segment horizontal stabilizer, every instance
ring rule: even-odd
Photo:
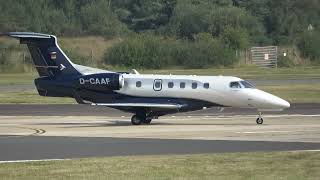
[[[11,37],[18,38],[26,38],[41,39],[50,39],[51,37],[50,35],[46,34],[39,33],[27,32],[11,32],[4,34],[7,35]]]

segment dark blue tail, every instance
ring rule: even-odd
[[[57,38],[52,35],[36,33],[24,32],[11,32],[6,34],[9,36],[20,39],[20,44],[27,44],[29,50],[36,68],[38,72],[40,77],[45,77],[60,78],[68,76],[68,77],[82,74],[75,68],[73,64],[60,48],[57,42]]]

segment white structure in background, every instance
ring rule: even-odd
[[[250,59],[251,63],[261,67],[277,67],[277,55],[278,53],[277,46],[267,46],[265,47],[252,47],[249,52],[250,52]]]

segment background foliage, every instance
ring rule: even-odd
[[[320,38],[319,34],[320,22],[320,0],[314,0],[195,0],[14,0],[10,1],[0,0],[0,32],[17,31],[30,31],[54,34],[61,36],[102,36],[108,39],[121,38],[121,42],[106,51],[104,58],[104,63],[120,66],[132,66],[146,68],[158,68],[181,65],[186,67],[197,68],[209,66],[231,66],[239,60],[234,55],[238,52],[251,46],[272,45],[296,46],[301,50],[301,54],[315,63],[319,63]],[[85,62],[86,57],[80,57],[70,50],[66,50],[71,52],[72,57],[76,57],[79,62]],[[2,53],[0,57],[1,64],[5,64],[6,55]],[[284,64],[290,64],[288,59],[283,59]]]

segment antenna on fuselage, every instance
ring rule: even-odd
[[[132,69],[133,74],[135,74],[139,75],[140,74],[136,69]]]

